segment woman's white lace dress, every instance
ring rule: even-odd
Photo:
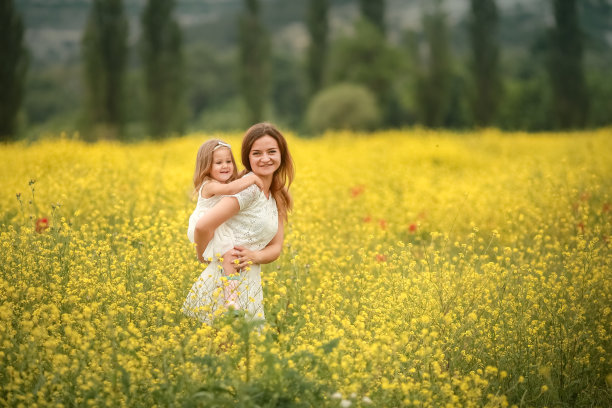
[[[240,207],[239,213],[224,223],[232,232],[236,246],[242,246],[251,250],[261,250],[273,239],[278,229],[278,210],[272,194],[267,198],[263,192],[254,184],[244,190],[230,197],[235,197]],[[183,305],[183,312],[204,322],[209,323],[215,318],[216,312],[224,303],[222,286],[225,280],[222,273],[222,267],[215,259],[201,274],[192,287]],[[260,265],[253,264],[248,271],[241,272],[238,299],[238,306],[245,311],[250,318],[264,319],[263,297],[260,273],[261,269]]]
[[[217,254],[222,255],[234,247],[234,239],[232,230],[224,223],[215,230],[214,235],[204,251],[203,256],[205,260],[211,261],[217,257]],[[213,196],[209,198],[202,198],[201,193],[202,189],[206,183],[204,181],[198,192],[198,199],[195,210],[194,210],[189,219],[188,231],[187,232],[188,238],[193,244],[194,240],[195,226],[199,218],[207,212],[225,196]]]

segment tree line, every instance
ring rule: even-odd
[[[385,0],[358,0],[360,18],[355,22],[353,34],[330,41],[330,0],[308,0],[304,17],[310,41],[302,61],[280,56],[273,50],[270,31],[263,21],[261,0],[245,0],[236,25],[238,44],[235,89],[245,107],[243,117],[235,119],[237,127],[269,118],[271,113],[288,126],[312,133],[331,128],[370,129],[398,127],[419,124],[430,127],[469,128],[487,126],[528,130],[573,129],[607,124],[605,115],[589,113],[593,97],[584,70],[584,37],[578,16],[578,0],[553,0],[551,4],[555,24],[546,32],[543,61],[535,61],[545,74],[518,89],[515,82],[504,80],[500,63],[499,24],[501,17],[495,0],[471,0],[467,27],[470,55],[466,65],[458,70],[453,58],[449,27],[442,0],[424,3],[421,32],[407,32],[400,46],[388,42],[385,18]],[[129,59],[128,24],[122,0],[93,0],[82,39],[82,58],[84,105],[83,134],[90,139],[109,138],[124,139],[128,119],[126,85]],[[146,132],[152,139],[183,133],[190,120],[190,109],[195,105],[212,105],[205,94],[199,96],[205,102],[187,101],[186,59],[181,29],[175,18],[175,0],[148,0],[142,12],[139,52]],[[0,134],[3,140],[14,140],[18,135],[18,118],[23,99],[29,56],[24,41],[24,23],[11,0],[0,0],[0,40],[2,47],[2,68],[0,75]],[[598,101],[612,99],[600,91]],[[218,83],[218,87],[233,88],[226,83]]]

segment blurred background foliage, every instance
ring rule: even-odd
[[[0,130],[3,140],[35,139],[46,133],[79,131],[85,139],[112,138],[130,140],[166,137],[196,130],[226,131],[243,129],[253,121],[268,120],[311,136],[329,128],[387,129],[418,125],[459,129],[483,127],[531,131],[601,127],[612,124],[612,3],[608,0],[553,0],[534,2],[527,0],[303,0],[295,1],[273,0],[70,0],[0,0],[2,70],[0,80],[2,88]],[[369,110],[362,124],[341,114],[348,96],[359,109]],[[323,118],[317,113],[325,102],[340,105]]]

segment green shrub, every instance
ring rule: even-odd
[[[321,132],[327,129],[344,130],[372,130],[380,123],[381,115],[374,96],[367,88],[354,84],[346,83],[332,86],[323,90],[314,96],[308,110],[306,119],[308,128],[312,131]]]

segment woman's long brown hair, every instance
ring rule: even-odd
[[[242,162],[247,171],[252,171],[249,159],[249,155],[252,147],[255,141],[260,138],[267,135],[275,139],[278,144],[281,157],[281,163],[278,169],[275,171],[270,189],[276,202],[282,218],[286,221],[288,213],[292,207],[292,198],[288,191],[294,177],[294,164],[285,138],[282,134],[276,127],[269,123],[263,122],[251,126],[246,132],[243,138],[241,156]]]

